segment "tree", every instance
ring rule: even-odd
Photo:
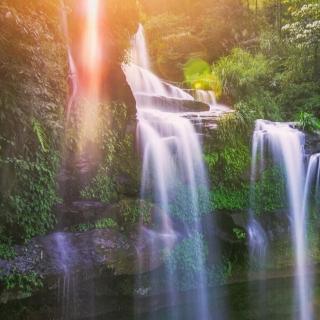
[[[312,52],[314,63],[314,72],[315,76],[320,76],[318,75],[319,63],[319,54],[320,32],[320,3],[314,3],[310,1],[310,3],[300,6],[291,8],[292,22],[288,23],[282,27],[282,31],[287,35],[287,39],[294,44],[304,49],[306,49],[310,52]]]

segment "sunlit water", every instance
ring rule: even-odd
[[[180,89],[162,81],[151,71],[142,26],[140,26],[138,32],[133,40],[130,64],[124,67],[128,82],[136,98],[137,104],[138,129],[137,133],[143,161],[142,167],[141,198],[148,198],[155,202],[162,210],[157,229],[149,230],[142,226],[140,237],[143,241],[147,241],[148,236],[152,238],[149,254],[151,260],[153,252],[158,253],[160,248],[169,255],[180,238],[180,233],[173,228],[171,219],[173,215],[171,204],[182,188],[185,197],[177,202],[179,209],[188,213],[188,220],[182,228],[185,233],[183,237],[194,237],[201,233],[202,228],[200,223],[201,207],[209,203],[207,178],[199,138],[190,120],[178,113],[164,112],[153,107],[153,96],[163,96],[176,99],[194,100],[192,96]],[[210,319],[214,318],[208,311],[207,283],[203,240],[200,240],[194,253],[194,267],[197,271],[194,279],[196,284],[192,313],[194,319]],[[181,304],[183,297],[179,291],[179,279],[183,278],[183,271],[168,262],[162,275],[165,288],[167,303],[174,301]],[[171,319],[185,319],[185,314],[182,310],[174,309],[170,315]],[[149,97],[148,103],[139,99],[141,95]],[[157,281],[151,277],[150,286]],[[141,285],[138,279],[137,287]],[[200,199],[199,189],[202,191]]]

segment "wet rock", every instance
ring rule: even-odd
[[[155,108],[161,109],[162,111],[179,112],[192,112],[209,111],[209,106],[203,102],[191,100],[176,99],[162,96],[152,96],[144,94],[136,94],[137,104],[145,106],[149,105]]]
[[[123,198],[119,202],[111,204],[105,204],[99,201],[85,200],[80,200],[68,203],[58,205],[55,210],[58,221],[56,229],[60,231],[70,230],[71,227],[81,224],[93,223],[102,218],[110,218],[114,220],[122,231],[130,231],[134,230],[137,232],[138,227],[141,222],[140,217],[140,213],[142,213],[144,217],[144,224],[147,225],[157,221],[157,216],[161,215],[161,210],[153,204],[147,201],[133,198]]]
[[[320,152],[320,134],[316,133],[310,134],[311,133],[306,133],[305,142],[305,148],[306,154],[311,155]]]

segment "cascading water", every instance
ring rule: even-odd
[[[195,96],[196,100],[203,102],[209,105],[210,107],[211,108],[217,105],[216,97],[215,96],[213,91],[205,90],[196,90],[195,92]]]
[[[139,25],[138,31],[131,43],[132,47],[130,52],[129,63],[123,66],[128,82],[132,86],[134,95],[139,108],[145,107],[154,108],[152,97],[158,96],[175,99],[190,100],[194,100],[194,98],[183,90],[168,83],[162,80],[150,71],[150,65],[144,33],[142,25]]]
[[[252,145],[252,162],[251,166],[250,187],[250,203],[249,214],[248,229],[249,243],[250,255],[251,263],[258,264],[259,267],[263,267],[266,258],[267,244],[267,236],[265,232],[260,224],[255,218],[255,214],[254,210],[255,204],[255,198],[254,185],[256,181],[258,175],[263,171],[264,167],[264,162],[265,136],[266,132],[260,129],[261,127],[260,122],[257,122],[255,132],[254,130]]]
[[[182,90],[171,85],[165,84],[148,69],[149,64],[142,26],[140,26],[137,34],[134,39],[130,64],[124,67],[128,82],[136,98],[138,113],[138,139],[140,143],[143,160],[141,194],[143,199],[150,198],[162,209],[157,228],[152,230],[142,227],[140,235],[142,243],[148,238],[152,238],[149,254],[152,261],[152,255],[160,251],[164,252],[164,261],[168,257],[176,244],[184,239],[195,239],[197,245],[194,253],[194,269],[197,270],[194,281],[197,284],[195,288],[193,315],[182,314],[182,312],[171,314],[169,319],[186,319],[188,315],[193,319],[205,320],[210,318],[208,309],[207,280],[205,263],[204,244],[200,235],[202,227],[199,218],[204,207],[209,203],[207,178],[199,138],[190,120],[177,113],[166,112],[153,108],[152,100],[154,96],[161,95],[177,99],[194,99]],[[159,277],[163,278],[164,288],[168,303],[181,302],[182,298],[178,288],[180,280],[186,275],[168,260],[165,269]],[[187,214],[186,221],[179,232],[173,228],[172,219],[174,215],[173,202],[183,213]],[[140,104],[140,95],[150,96],[148,104]],[[180,200],[177,195],[183,190],[184,197]],[[157,282],[151,276],[149,286]],[[138,281],[138,286],[142,284]]]
[[[310,178],[307,177],[307,182],[305,187],[304,152],[304,134],[297,130],[287,123],[277,123],[261,120],[257,120],[254,133],[253,148],[253,175],[256,175],[256,162],[260,160],[260,167],[263,168],[264,162],[264,153],[267,151],[271,152],[274,162],[282,168],[283,168],[286,179],[287,195],[288,196],[292,236],[295,255],[295,288],[297,303],[299,310],[299,320],[310,320],[313,316],[309,301],[312,295],[310,279],[307,274],[308,264],[307,253],[308,249],[306,235],[306,200],[305,191],[308,187]],[[254,242],[257,237],[251,237],[252,246],[260,246],[259,250],[263,250],[264,241],[258,241]],[[257,150],[260,150],[260,159],[257,159]],[[265,238],[260,229],[259,237]]]
[[[315,203],[316,201],[315,205],[318,205],[319,192],[320,182],[320,154],[318,153],[310,156],[310,158],[308,164],[304,193],[304,211],[307,212],[309,211],[308,205],[312,199],[310,199],[312,194]]]

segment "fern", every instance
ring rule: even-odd
[[[36,135],[41,146],[43,152],[48,152],[48,142],[47,137],[45,133],[44,129],[40,123],[37,119],[33,118],[32,121],[32,126],[33,130]]]

